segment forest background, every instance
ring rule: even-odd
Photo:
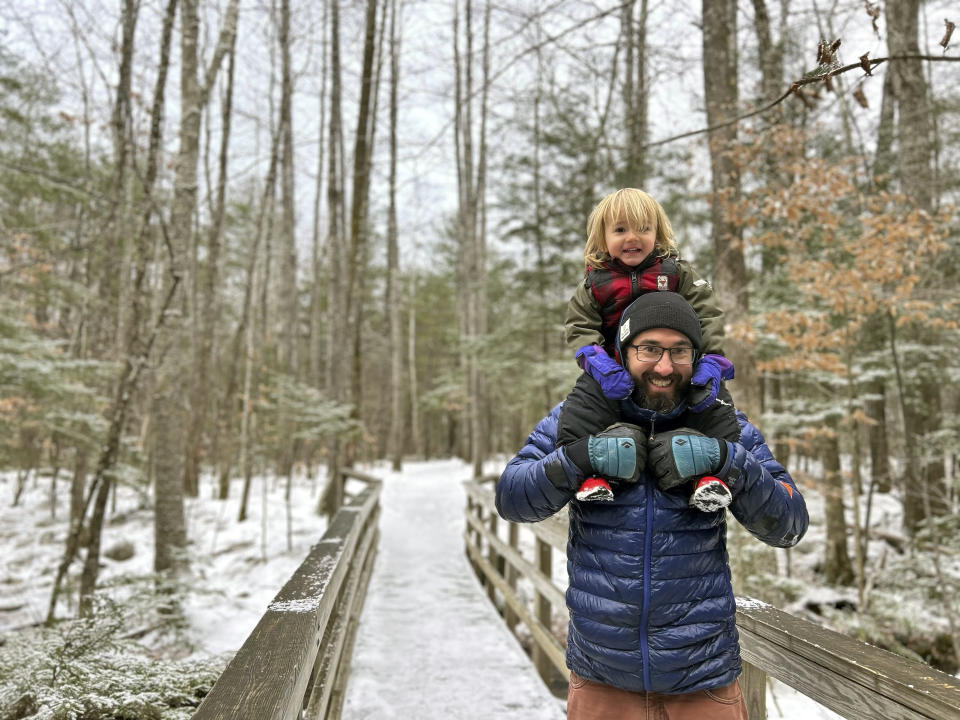
[[[855,617],[829,619],[866,638],[955,672],[960,651],[958,522],[960,232],[953,209],[960,189],[957,63],[949,2],[832,0],[627,0],[619,4],[563,0],[494,4],[478,0],[333,2],[156,0],[1,2],[0,65],[0,458],[15,506],[29,483],[49,482],[52,508],[62,490],[70,519],[47,616],[50,626],[73,613],[63,596],[77,594],[80,617],[96,617],[101,534],[116,487],[136,487],[154,510],[156,577],[174,579],[189,571],[183,500],[206,491],[224,499],[240,477],[242,521],[252,478],[326,467],[330,479],[316,511],[328,513],[343,501],[338,469],[359,459],[460,456],[473,462],[514,452],[535,422],[567,393],[579,371],[562,339],[563,308],[582,274],[585,217],[600,198],[620,186],[644,187],[665,206],[683,255],[711,280],[727,318],[727,351],[738,371],[730,389],[804,487],[823,495],[826,533],[815,581],[842,589]],[[741,590],[776,603],[796,595],[797,578],[758,551],[745,551]],[[870,515],[880,494],[903,509],[897,526],[878,528]],[[896,611],[904,591],[932,610],[936,621],[919,623]],[[168,586],[157,603],[175,606]]]

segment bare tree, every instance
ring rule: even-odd
[[[626,165],[623,185],[642,188],[646,182],[648,163],[643,149],[648,133],[648,92],[646,65],[646,41],[648,10],[648,0],[640,0],[639,13],[637,18],[636,0],[622,4],[621,19],[621,32],[625,45],[624,99],[627,130]]]
[[[323,335],[323,297],[324,285],[322,281],[323,259],[325,244],[321,245],[321,201],[323,194],[324,163],[327,99],[327,84],[329,71],[328,58],[328,37],[327,33],[329,4],[324,3],[320,39],[321,55],[319,104],[316,179],[313,207],[312,252],[309,328],[310,335],[308,345],[308,376],[311,383],[318,387],[323,387],[323,377],[322,373],[324,340]]]
[[[295,239],[295,201],[292,102],[293,82],[291,63],[290,13],[290,0],[281,0],[278,40],[281,58],[281,91],[279,124],[282,139],[281,169],[280,173],[281,207],[279,230],[279,250],[280,326],[281,340],[279,350],[280,366],[292,375],[297,373],[298,320],[297,259]]]
[[[344,146],[341,101],[341,82],[339,6],[333,2],[330,6],[330,122],[328,131],[327,176],[328,231],[327,235],[328,279],[326,362],[324,385],[328,392],[338,400],[345,400],[349,378],[349,366],[345,363],[344,342],[347,330],[348,303],[343,278],[347,271],[343,266],[346,247],[343,232],[345,225],[344,180]],[[332,514],[342,505],[343,495],[342,479],[340,475],[341,443],[335,436],[328,444],[327,482],[318,502],[317,512]]]
[[[460,6],[458,2],[454,16],[454,67],[456,75],[454,137],[457,163],[458,195],[457,229],[460,246],[461,326],[462,361],[466,378],[467,405],[465,423],[469,433],[469,452],[475,476],[481,475],[486,443],[484,420],[486,412],[485,381],[480,359],[480,345],[487,331],[485,220],[486,153],[489,78],[489,48],[490,4],[486,5],[483,22],[483,43],[481,49],[481,80],[479,90],[474,90],[473,75],[475,62],[472,0],[465,0],[463,8],[463,53],[460,48]],[[479,92],[479,127],[474,126],[474,112]],[[475,134],[477,142],[476,151],[473,143]]]
[[[712,240],[715,257],[714,286],[728,323],[734,324],[742,321],[749,311],[749,297],[741,227],[732,220],[729,208],[740,196],[740,174],[733,156],[737,137],[737,123],[730,123],[708,133],[711,164],[712,192],[711,200]],[[735,0],[704,0],[702,6],[703,28],[703,68],[708,127],[716,126],[737,116],[738,100],[737,9]],[[728,343],[727,350],[736,367],[738,379],[743,381],[736,384],[738,405],[749,411],[759,406],[753,359],[743,343]]]
[[[143,182],[144,208],[135,242],[136,260],[131,295],[131,318],[127,328],[123,365],[116,383],[113,400],[108,416],[108,431],[100,451],[94,476],[83,499],[82,478],[85,474],[85,457],[78,457],[71,509],[71,521],[63,556],[54,580],[46,621],[51,624],[55,617],[57,601],[66,575],[79,550],[87,513],[93,502],[93,514],[87,529],[88,540],[80,591],[80,614],[88,613],[99,569],[100,539],[113,471],[120,449],[121,440],[132,401],[171,302],[179,280],[175,276],[150,328],[141,327],[150,307],[147,265],[151,253],[149,238],[153,210],[152,193],[158,171],[167,75],[173,23],[178,0],[169,0],[164,17],[158,72],[154,92],[147,166]]]
[[[354,413],[359,412],[361,401],[361,370],[363,287],[369,244],[368,210],[375,118],[372,108],[377,90],[375,74],[375,58],[377,23],[377,0],[367,0],[366,9],[361,87],[354,143],[352,189],[350,220],[350,242],[347,250],[346,289],[348,328],[351,351],[350,394],[349,398],[354,407]]]
[[[935,193],[932,169],[932,143],[930,111],[927,84],[920,57],[918,38],[918,20],[920,0],[902,0],[885,4],[888,48],[891,56],[908,56],[890,65],[888,72],[894,77],[892,82],[897,112],[897,137],[899,145],[899,172],[902,191],[920,207],[928,210],[933,208]]]
[[[391,69],[389,111],[389,201],[387,234],[388,252],[387,288],[386,293],[390,343],[391,372],[390,376],[391,396],[391,407],[388,452],[394,470],[401,470],[404,432],[403,419],[404,402],[403,381],[404,334],[401,326],[400,303],[400,283],[396,194],[397,176],[397,131],[400,42],[400,23],[397,18],[398,10],[398,0],[390,0],[390,63]]]
[[[199,77],[198,41],[200,25],[197,0],[181,0],[181,115],[170,220],[171,274],[178,281],[185,271],[185,253],[191,242],[197,199],[197,172],[202,112],[208,101],[223,59],[234,44],[237,25],[238,1],[231,0],[209,65],[206,69],[202,81]],[[155,413],[153,450],[158,460],[155,478],[156,549],[154,566],[157,571],[175,570],[181,565],[186,539],[183,505],[184,490],[196,496],[198,487],[183,487],[190,478],[184,476],[186,404],[189,395],[187,377],[181,366],[182,355],[169,352],[159,374],[154,402]],[[167,339],[174,345],[183,345],[184,326],[182,315],[169,321]],[[182,309],[185,297],[176,301]]]
[[[226,188],[228,172],[228,152],[230,143],[235,69],[235,34],[228,51],[228,65],[221,112],[221,133],[218,165],[218,179],[210,224],[207,234],[207,264],[203,286],[203,295],[200,310],[200,331],[197,337],[194,379],[191,395],[192,401],[190,430],[187,437],[188,444],[185,473],[185,487],[198,487],[204,435],[209,411],[210,391],[210,367],[213,359],[215,326],[219,288],[221,247],[224,234],[224,219],[226,211]]]
[[[899,149],[898,177],[901,191],[918,208],[931,212],[935,204],[936,192],[932,167],[933,154],[932,127],[927,85],[919,55],[918,30],[919,0],[905,0],[886,4],[886,17],[888,50],[891,56],[908,56],[889,66],[888,74],[892,75],[891,90],[895,102],[896,140]],[[928,514],[927,507],[939,514],[945,511],[944,470],[942,457],[917,457],[913,451],[917,437],[940,427],[939,377],[921,377],[918,389],[922,401],[919,405],[901,401],[904,428],[907,439],[904,445],[907,457],[904,466],[904,526],[911,535]],[[889,325],[891,348],[895,361],[897,352],[895,322]],[[898,378],[899,392],[904,391],[902,378]]]

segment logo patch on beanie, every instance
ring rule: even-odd
[[[629,317],[621,324],[619,332],[620,341],[623,342],[630,336],[630,327],[631,323]]]
[[[657,291],[664,291],[669,289],[668,281],[668,277],[665,275],[657,275]]]

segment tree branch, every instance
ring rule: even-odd
[[[672,136],[642,145],[643,149],[654,147],[724,128],[749,118],[765,113],[784,101],[788,97],[796,92],[803,86],[822,81],[828,78],[859,68],[864,69],[867,75],[871,74],[869,70],[885,62],[916,59],[934,62],[947,61],[959,62],[960,57],[952,57],[925,55],[897,55],[882,58],[872,59],[865,58],[860,61],[825,72],[802,78],[792,83],[788,89],[776,99],[761,107],[711,126]]]

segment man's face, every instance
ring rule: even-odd
[[[635,400],[640,406],[662,413],[671,411],[687,393],[693,370],[693,364],[677,364],[673,362],[669,350],[683,348],[692,349],[692,343],[683,333],[669,329],[651,329],[641,332],[632,338],[629,345],[622,348],[627,369],[635,381]],[[639,360],[636,347],[665,349],[658,361]]]

